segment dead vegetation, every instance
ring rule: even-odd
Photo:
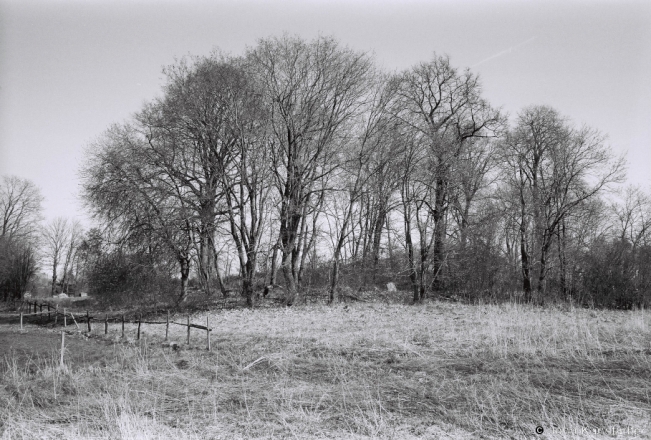
[[[651,315],[648,311],[620,312],[505,305],[472,306],[434,302],[415,307],[372,303],[257,310],[232,310],[212,315],[213,352],[206,351],[201,337],[186,347],[184,329],[172,327],[170,337],[179,343],[179,350],[164,345],[159,327],[145,327],[141,341],[117,341],[118,328],[110,328],[111,339],[99,336],[91,341],[106,344],[103,362],[72,360],[61,370],[55,357],[22,363],[8,355],[0,368],[0,439],[43,438],[398,438],[611,438],[626,432],[625,438],[648,438],[651,430]],[[547,431],[541,437],[534,432],[537,425]],[[205,315],[197,314],[192,320],[205,321]]]

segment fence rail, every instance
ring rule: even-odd
[[[125,314],[109,317],[109,314],[104,313],[103,319],[99,317],[91,315],[89,311],[76,317],[72,312],[63,308],[63,311],[59,310],[58,304],[55,308],[50,303],[40,303],[36,301],[29,301],[23,300],[18,308],[21,311],[17,313],[0,313],[0,319],[5,318],[19,318],[21,332],[24,328],[23,322],[24,318],[38,316],[41,323],[54,321],[55,326],[58,324],[58,318],[62,316],[62,327],[68,328],[68,318],[72,319],[77,328],[81,331],[80,323],[86,323],[87,329],[87,333],[92,333],[92,321],[100,321],[104,323],[104,333],[106,336],[109,332],[109,322],[116,323],[121,323],[121,337],[125,339],[125,324],[137,324],[137,328],[136,339],[139,340],[141,335],[141,324],[154,325],[166,325],[165,341],[169,341],[169,326],[172,324],[187,327],[187,334],[186,343],[190,345],[191,328],[195,328],[206,332],[206,342],[208,351],[211,351],[210,333],[214,330],[210,327],[210,320],[208,315],[206,318],[206,325],[192,323],[190,315],[187,315],[187,323],[178,322],[170,320],[170,314],[167,310],[166,319],[161,321],[155,320],[143,320],[141,314],[137,314],[131,319],[126,319]]]

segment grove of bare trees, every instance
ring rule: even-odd
[[[579,125],[549,106],[532,105],[510,116],[484,98],[480,78],[469,70],[455,67],[447,56],[436,55],[401,72],[383,73],[369,53],[352,49],[327,36],[308,40],[285,35],[264,39],[238,56],[215,51],[207,56],[187,57],[164,69],[166,81],[160,97],[153,99],[127,120],[111,126],[90,145],[81,172],[84,200],[98,226],[83,234],[78,224],[57,218],[36,235],[40,203],[38,191],[26,181],[6,177],[0,186],[0,246],[7,248],[27,276],[34,266],[26,253],[38,235],[51,275],[51,292],[72,283],[86,284],[95,294],[119,294],[123,297],[173,293],[177,302],[187,299],[193,286],[208,297],[239,292],[252,307],[259,296],[271,293],[289,306],[309,295],[320,295],[330,303],[357,291],[374,292],[393,282],[417,303],[429,297],[453,297],[470,301],[522,300],[528,302],[566,301],[603,307],[632,308],[651,304],[651,194],[643,188],[621,188],[625,175],[624,159],[615,156],[600,129]],[[0,285],[5,298],[25,291],[8,285],[14,262],[0,264]]]

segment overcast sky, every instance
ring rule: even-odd
[[[86,219],[78,199],[79,188],[78,171],[85,146],[111,124],[125,120],[161,91],[162,67],[187,54],[204,55],[216,47],[237,55],[260,38],[289,32],[309,39],[319,34],[331,35],[352,48],[373,51],[379,65],[392,72],[431,58],[433,52],[448,54],[454,67],[469,67],[480,76],[487,99],[513,116],[523,107],[535,104],[549,104],[578,124],[586,124],[606,133],[615,153],[628,152],[630,182],[651,189],[651,1],[552,2],[534,1],[358,1],[338,2],[316,1],[109,1],[105,0],[63,1],[0,0],[0,172],[30,179],[39,186],[46,199],[44,205],[46,219],[62,216]]]

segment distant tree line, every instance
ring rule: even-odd
[[[38,225],[40,219],[42,197],[37,187],[30,181],[13,176],[1,176],[0,181],[0,296],[4,301],[22,298],[37,269],[36,252]]]
[[[582,304],[626,309],[651,303],[651,198],[640,188],[616,189],[624,177],[624,160],[613,155],[602,133],[590,127],[578,126],[552,108],[534,105],[521,110],[512,122],[482,96],[480,79],[470,71],[454,68],[447,57],[437,55],[402,72],[390,74],[379,70],[370,54],[353,50],[326,36],[309,41],[286,35],[262,40],[239,57],[215,52],[208,56],[186,58],[164,69],[166,80],[162,95],[148,103],[130,119],[107,129],[89,148],[82,170],[83,196],[99,227],[82,234],[79,228],[68,227],[65,244],[56,247],[57,226],[54,222],[43,233],[53,268],[52,287],[56,286],[58,266],[67,280],[86,285],[95,293],[120,296],[173,295],[182,302],[193,283],[208,295],[238,290],[252,306],[257,296],[278,288],[288,306],[302,295],[315,290],[333,302],[351,289],[372,291],[392,281],[419,303],[427,297],[455,297],[467,300],[573,301]]]
[[[79,222],[61,218],[57,218],[47,224],[43,224],[42,205],[43,198],[39,190],[31,181],[15,176],[1,176],[0,181],[0,297],[4,301],[22,299],[25,294],[36,288],[35,278],[39,269],[49,268],[52,278],[48,290],[38,293],[52,295],[63,292],[70,292],[72,286],[76,286],[79,267],[78,249],[84,238],[84,232]]]

